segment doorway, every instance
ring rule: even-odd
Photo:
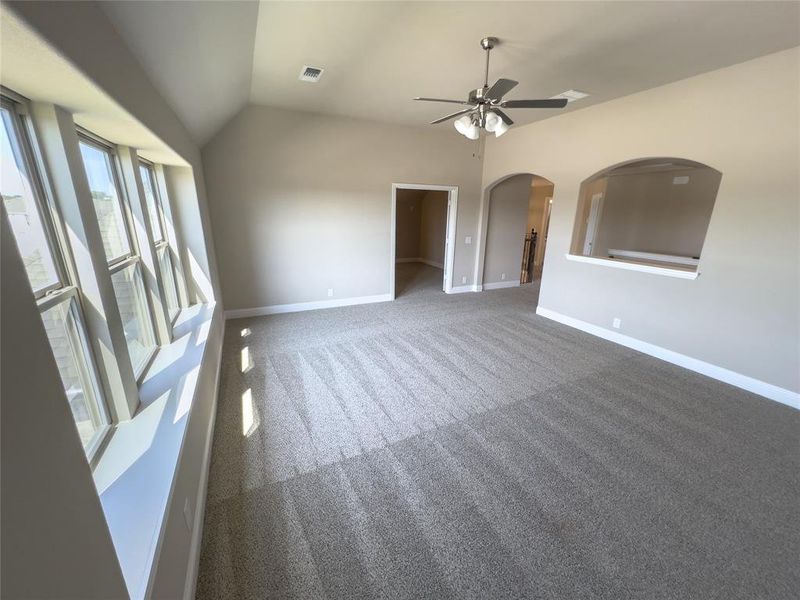
[[[426,184],[392,184],[391,216],[390,291],[393,299],[441,292],[450,293],[452,289],[452,268],[454,260],[455,230],[458,187]]]
[[[546,178],[530,173],[520,173],[500,179],[485,191],[482,206],[478,256],[475,278],[478,283],[477,289],[488,290],[525,285],[540,280],[542,275],[555,184]]]

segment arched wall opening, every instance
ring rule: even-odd
[[[720,172],[704,164],[682,158],[657,157],[631,160],[606,168],[586,179],[581,186],[571,245],[572,255],[691,271],[697,271],[702,250],[722,176]]]
[[[479,289],[492,289],[519,286],[538,280],[541,276],[554,188],[552,181],[532,173],[518,173],[504,177],[490,185],[485,191],[482,206],[478,259],[476,263],[476,279]]]

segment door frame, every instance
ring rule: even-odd
[[[445,253],[443,267],[443,292],[452,294],[453,282],[453,271],[456,237],[458,186],[450,185],[405,183],[392,183],[391,192],[391,223],[390,246],[390,279],[389,283],[390,295],[392,300],[396,299],[395,282],[396,238],[396,208],[397,200],[396,195],[398,189],[410,189],[448,192],[448,205],[445,238]]]
[[[593,194],[590,200],[590,208],[586,223],[586,232],[584,237],[583,252],[583,256],[593,256],[594,245],[599,227],[602,214],[605,192],[598,192]]]

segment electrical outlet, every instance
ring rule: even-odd
[[[329,297],[333,297],[334,295],[334,290],[333,288],[329,288],[327,291],[327,296]]]
[[[462,284],[466,284],[467,282],[467,278],[466,276],[462,276]]]
[[[188,496],[185,501],[183,512],[184,512],[184,518],[186,526],[189,531],[192,531],[192,520],[193,522],[192,510],[190,506]]]
[[[466,236],[465,239],[465,244],[467,245],[471,245],[472,241],[472,237],[470,236]]]
[[[621,325],[621,319],[619,318],[614,318],[612,324],[612,326],[616,329],[620,329]]]
[[[506,279],[506,275],[505,273],[501,273],[501,280],[505,280]]]

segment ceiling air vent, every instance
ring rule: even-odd
[[[303,81],[312,82],[317,82],[320,78],[322,74],[324,69],[310,66],[304,66],[300,73],[299,80]]]
[[[566,98],[569,103],[585,98],[589,96],[589,94],[581,91],[571,89],[552,97],[551,99],[559,99]]]

